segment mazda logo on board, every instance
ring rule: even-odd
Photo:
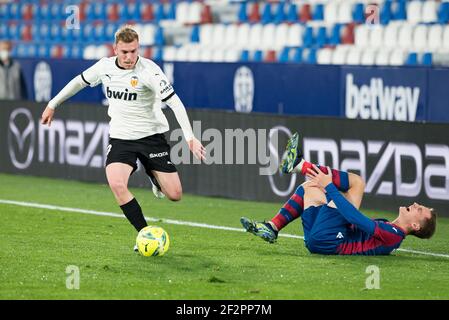
[[[8,126],[8,147],[10,158],[14,166],[19,169],[25,169],[29,167],[33,159],[36,138],[35,125],[30,110],[23,108],[18,108],[11,113]]]

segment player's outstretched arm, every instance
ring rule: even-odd
[[[369,234],[373,234],[375,229],[375,222],[367,217],[350,203],[338,190],[332,182],[332,176],[324,174],[319,168],[313,165],[313,169],[308,169],[307,177],[311,179],[313,184],[324,189],[330,199],[333,200],[341,215],[350,223],[355,225]]]
[[[44,126],[46,124],[50,126],[54,116],[55,108],[87,86],[87,83],[83,80],[81,75],[78,76],[71,80],[53,99],[49,101],[41,117],[41,122]]]
[[[172,109],[179,124],[183,132],[185,138],[188,144],[190,150],[196,158],[201,160],[205,160],[205,154],[206,152],[204,147],[199,140],[195,138],[193,132],[187,113],[183,104],[179,97],[175,94],[166,101],[168,106]]]

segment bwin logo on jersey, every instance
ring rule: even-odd
[[[132,93],[128,92],[128,89],[125,89],[125,92],[121,91],[114,91],[107,87],[106,90],[107,97],[110,98],[124,100],[129,101],[133,101],[137,100],[137,93]]]

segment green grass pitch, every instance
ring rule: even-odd
[[[439,218],[435,236],[427,241],[408,236],[401,248],[420,252],[396,251],[392,256],[380,257],[323,256],[310,254],[304,246],[303,239],[280,237],[276,244],[269,244],[249,234],[234,229],[241,229],[239,217],[246,216],[261,220],[271,218],[282,204],[240,201],[185,195],[182,201],[175,203],[154,198],[150,189],[132,189],[146,216],[162,220],[149,223],[161,226],[170,234],[171,247],[163,257],[143,257],[132,251],[136,234],[126,219],[114,217],[1,203],[1,199],[121,214],[107,185],[93,184],[72,181],[0,174],[0,207],[1,220],[0,245],[0,299],[162,299],[166,300],[221,299],[257,300],[298,299],[449,299],[449,218]],[[168,223],[166,219],[235,228],[228,230]],[[283,230],[284,234],[302,235],[301,221],[295,221]],[[69,266],[75,266],[79,272],[79,288],[73,288],[73,269]],[[374,284],[369,266],[377,268],[377,288],[369,289]],[[369,216],[393,218],[394,214],[366,212]]]

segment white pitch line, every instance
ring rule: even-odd
[[[6,204],[27,207],[39,208],[44,209],[79,213],[95,215],[112,217],[117,218],[125,218],[125,215],[110,212],[106,212],[91,210],[77,208],[65,207],[28,202],[16,201],[0,199],[0,204]],[[160,222],[169,224],[182,225],[212,229],[226,230],[231,231],[246,232],[244,229],[231,227],[213,225],[202,223],[193,222],[168,219],[151,218],[145,217],[146,221],[156,222]],[[400,248],[396,250],[410,253],[440,257],[449,258],[449,254],[440,254]],[[278,236],[291,238],[304,239],[302,236],[287,234],[282,233]]]

